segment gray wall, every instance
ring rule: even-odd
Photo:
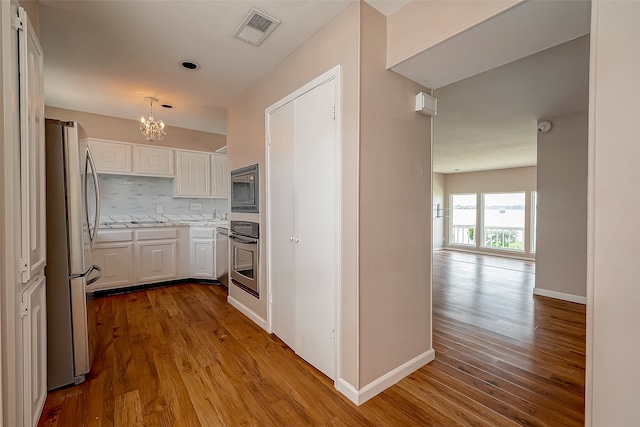
[[[537,167],[538,213],[535,293],[585,303],[586,301],[587,246],[587,189],[588,145],[588,115],[585,111],[548,119],[554,124],[550,132],[538,135]]]

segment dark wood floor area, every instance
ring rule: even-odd
[[[190,284],[156,289],[98,299],[99,348],[91,374],[83,384],[49,393],[39,426],[289,426],[447,426],[464,425],[487,426],[583,426],[585,343],[585,309],[580,305],[532,296],[533,263],[443,251],[434,253],[433,314],[436,360],[357,408],[333,388],[332,382],[300,359],[277,338],[268,335],[226,303],[226,291],[219,286]]]

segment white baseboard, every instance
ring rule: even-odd
[[[587,301],[586,297],[570,294],[539,288],[534,288],[533,293],[535,295],[543,296],[562,300],[581,304],[586,305]]]
[[[337,385],[337,389],[350,400],[357,405],[360,405],[377,395],[420,368],[435,359],[435,351],[430,349],[368,384],[359,390],[356,390],[355,387],[343,379],[339,379]]]
[[[270,333],[268,326],[267,321],[243,304],[230,296],[228,296],[228,303],[237,309],[243,314],[253,321],[253,322],[257,324],[266,331]]]

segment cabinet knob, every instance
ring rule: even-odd
[[[295,236],[293,240],[294,240],[297,244],[300,240],[299,236]]]
[[[292,235],[290,235],[289,238],[290,241],[294,241],[294,236]]]

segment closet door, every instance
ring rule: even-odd
[[[290,102],[269,114],[269,186],[268,191],[270,195],[269,202],[270,219],[269,242],[271,296],[272,331],[290,347],[296,351],[296,321],[295,316],[296,308],[296,291],[294,271],[295,263],[295,255],[294,234],[295,230],[294,209],[294,142],[293,138],[294,120],[294,103]]]
[[[295,228],[294,243],[295,247],[296,319],[296,353],[331,378],[335,378],[335,316],[338,248],[337,241],[338,220],[337,197],[339,193],[337,182],[336,137],[334,112],[336,87],[333,78],[296,98],[294,102],[294,136]]]

